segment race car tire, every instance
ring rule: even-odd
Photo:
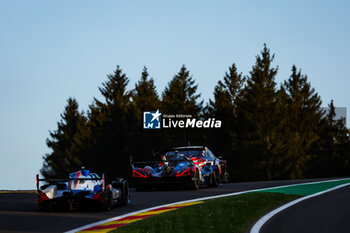
[[[120,206],[126,205],[128,204],[129,194],[129,187],[128,182],[126,179],[122,178],[116,178],[112,183],[112,187],[120,190],[120,196],[118,199],[118,205],[122,205]]]
[[[219,168],[216,166],[214,170],[213,177],[213,186],[216,187],[219,185],[220,174],[219,173]]]
[[[125,180],[124,179],[121,192],[121,196],[120,205],[123,206],[128,204],[129,194],[129,186],[127,181]]]
[[[217,187],[219,184],[219,171],[218,167],[215,167],[214,171],[213,172],[210,177],[210,182],[208,186]]]
[[[225,172],[224,177],[224,183],[227,183],[225,184],[229,183],[229,176],[228,172]]]
[[[228,171],[227,172],[228,168],[226,164],[223,169],[224,171],[222,175],[222,182],[225,183],[229,183],[230,181],[230,179]]]
[[[112,192],[110,191],[105,191],[106,198],[104,199],[103,206],[103,210],[106,211],[110,211],[112,206]]]
[[[195,169],[193,173],[192,180],[192,189],[197,190],[199,189],[200,185],[200,180],[199,173],[198,169]]]
[[[70,203],[68,205],[69,211],[73,211],[74,210],[73,205],[74,204]]]

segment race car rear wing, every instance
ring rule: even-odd
[[[106,189],[105,188],[105,183],[104,172],[102,175],[102,178],[78,178],[54,179],[45,179],[39,178],[39,174],[36,175],[36,185],[38,192],[39,190],[40,184],[39,186],[40,181],[46,182],[49,183],[67,182],[72,181],[89,181],[93,180],[102,181],[102,190]]]
[[[130,164],[147,164],[156,163],[160,163],[164,161],[136,161],[138,162],[133,162]]]
[[[193,161],[184,157],[186,159],[178,159],[174,160],[176,159],[161,161],[163,160],[157,161],[143,161],[131,162],[131,166],[134,167],[136,166],[134,165],[151,165],[158,164],[171,163],[175,162],[175,163],[179,162],[183,162],[185,161],[191,163],[193,163]]]

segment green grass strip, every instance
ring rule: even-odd
[[[350,179],[344,179],[346,180],[332,181],[325,182],[313,184],[302,184],[294,186],[278,188],[279,187],[275,188],[266,190],[256,191],[259,192],[263,192],[280,193],[296,195],[305,196],[320,192],[343,184],[350,183]]]
[[[172,211],[157,215],[121,227],[111,232],[120,233],[170,233],[183,233],[187,232],[196,233],[233,232],[244,232],[260,217],[265,213],[285,203],[300,197],[296,195],[290,195],[279,193],[250,193],[240,195],[208,200],[201,204],[182,208]]]
[[[199,233],[230,232],[246,232],[257,219],[273,209],[286,203],[303,196],[309,195],[329,189],[343,184],[350,183],[349,179],[334,181],[326,181],[321,183],[311,184],[302,184],[293,186],[264,190],[233,196],[208,200],[201,204],[182,208],[172,211],[157,215],[121,227],[111,232],[120,233],[149,233],[153,232],[162,233],[186,233],[184,232]]]

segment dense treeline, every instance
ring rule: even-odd
[[[344,119],[336,121],[333,100],[329,105],[330,112],[323,112],[321,108],[321,99],[307,79],[296,66],[292,67],[290,77],[282,84],[278,85],[275,80],[278,70],[273,64],[274,56],[265,45],[260,54],[256,56],[256,61],[249,74],[245,76],[237,71],[237,66],[233,64],[214,88],[214,95],[205,106],[197,90],[198,86],[187,68],[183,65],[180,70],[171,80],[161,95],[157,93],[154,81],[149,75],[146,66],[142,71],[140,80],[130,92],[127,87],[130,80],[118,65],[99,89],[103,99],[95,99],[86,113],[79,111],[78,102],[73,98],[69,98],[56,130],[50,133],[47,144],[52,151],[44,156],[44,163],[41,172],[46,177],[64,177],[70,172],[83,166],[100,173],[105,172],[108,177],[125,176],[129,175],[129,159],[131,155],[136,160],[153,160],[152,149],[184,145],[207,145],[217,155],[222,156],[229,161],[229,169],[232,180],[256,180],[287,179],[338,176],[350,175],[350,143],[349,130],[345,127]],[[142,126],[142,111],[158,110],[164,114],[188,114],[203,119],[211,117],[222,120],[222,127],[218,129],[178,129],[144,130]]]

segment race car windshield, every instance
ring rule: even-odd
[[[177,155],[178,154],[174,151],[170,151],[165,154],[167,160],[172,160],[176,159]]]
[[[179,151],[171,151],[166,153],[165,155],[167,158],[167,160],[177,159],[182,156],[191,157],[204,157],[204,151],[200,150],[183,150]]]

